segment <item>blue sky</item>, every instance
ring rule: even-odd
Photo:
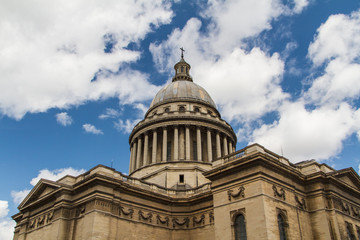
[[[197,1],[111,1],[91,2],[83,0],[69,2],[60,0],[55,4],[48,1],[0,1],[0,147],[0,239],[9,239],[14,224],[10,219],[19,203],[40,178],[56,179],[66,174],[79,174],[99,164],[111,166],[124,173],[128,172],[129,151],[128,136],[133,126],[142,119],[156,92],[172,78],[174,65],[180,58],[180,47],[184,47],[186,61],[192,65],[191,74],[195,82],[205,88],[216,102],[222,117],[232,125],[238,137],[237,150],[251,143],[257,142],[295,162],[314,159],[328,164],[336,169],[351,167],[359,172],[360,156],[360,2],[356,0],[317,0]]]

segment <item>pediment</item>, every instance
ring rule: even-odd
[[[336,172],[334,175],[335,177],[350,186],[359,190],[360,190],[360,178],[358,174],[351,168],[347,168],[349,169],[344,169]]]
[[[61,187],[61,185],[56,182],[44,179],[41,179],[30,192],[21,203],[18,208],[23,208],[41,199],[50,195]]]

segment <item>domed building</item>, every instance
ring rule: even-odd
[[[181,55],[181,60],[174,66],[175,74],[171,82],[157,93],[143,119],[134,128],[129,138],[130,153],[129,176],[125,175],[112,168],[99,165],[78,176],[66,176],[57,181],[41,179],[19,206],[19,213],[12,217],[16,222],[14,240],[63,239],[170,239],[174,240],[195,239],[217,240],[230,239],[242,240],[249,239],[307,239],[360,239],[360,178],[352,168],[337,170],[313,160],[293,164],[287,159],[257,144],[252,145],[236,151],[236,136],[231,126],[223,120],[214,102],[206,90],[195,83],[190,75],[190,66]]]
[[[190,65],[182,58],[175,66],[175,75],[170,83],[163,88],[156,94],[144,119],[135,126],[130,136],[131,155],[129,172],[131,177],[135,177],[170,189],[188,189],[200,186],[210,182],[202,174],[211,169],[213,160],[229,154],[235,152],[236,136],[230,125],[222,119],[211,96],[201,87],[193,82],[190,72]]]

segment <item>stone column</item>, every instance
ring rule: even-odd
[[[228,155],[228,149],[227,136],[224,136],[223,141],[223,146],[224,156],[227,155]]]
[[[188,125],[186,125],[185,128],[185,136],[186,134],[185,138],[186,152],[186,160],[190,160],[190,130]]]
[[[217,158],[220,158],[221,156],[221,150],[220,137],[219,132],[216,132],[216,148]]]
[[[179,150],[179,143],[178,139],[179,141],[178,132],[178,126],[174,126],[174,160],[177,161],[179,160],[179,154],[178,156]]]
[[[162,162],[166,162],[167,160],[167,128],[165,127],[163,127],[163,138],[162,153]]]
[[[137,153],[136,164],[136,168],[140,168],[141,166],[141,154],[142,144],[142,140],[139,135],[138,140]]]
[[[153,135],[152,150],[152,163],[156,163],[157,161],[156,157],[157,155],[157,129],[154,129],[153,131]]]
[[[211,134],[211,130],[209,129],[207,129],[207,146],[208,158],[208,162],[212,162],[213,158],[212,160],[212,145]]]
[[[143,166],[149,165],[148,164],[148,141],[149,143],[148,138],[148,132],[143,133],[145,134],[144,139],[144,147],[143,162]]]
[[[131,168],[132,166],[132,170],[133,172],[136,168],[136,160],[137,144],[137,139],[135,139],[133,145],[133,151],[132,160],[132,164]]]
[[[232,142],[230,139],[229,144],[229,154],[232,154],[233,152]]]
[[[197,157],[198,159],[196,160],[201,161],[202,159],[202,152],[201,137],[201,132],[200,127],[197,127]]]
[[[130,159],[129,170],[129,174],[133,171],[132,167],[133,161],[133,153],[134,155],[133,150],[133,143],[129,144],[131,145],[130,150]]]

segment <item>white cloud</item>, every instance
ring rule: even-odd
[[[56,117],[57,122],[62,125],[65,126],[71,125],[73,122],[72,118],[66,113],[68,112],[63,112],[59,113],[55,115]]]
[[[6,201],[0,200],[0,218],[6,217],[9,211],[8,206],[8,202]]]
[[[322,107],[312,110],[307,110],[302,102],[296,102],[294,103],[288,103],[283,105],[280,111],[280,119],[270,124],[264,124],[253,132],[252,138],[252,142],[256,142],[274,151],[279,153],[283,151],[285,157],[288,157],[291,161],[296,162],[309,159],[314,159],[323,160],[337,155],[342,149],[342,142],[354,132],[360,128],[360,110],[355,111],[346,103],[341,104],[337,109]]]
[[[138,1],[120,1],[112,0],[105,2],[91,2],[83,0],[70,3],[63,1],[52,4],[44,0],[36,1],[32,0],[24,2],[4,1],[0,10],[0,32],[7,33],[0,36],[0,53],[3,64],[0,65],[0,113],[20,120],[26,113],[43,112],[53,107],[63,108],[84,103],[89,100],[95,100],[113,97],[117,97],[124,103],[144,100],[149,98],[149,94],[155,87],[150,84],[145,76],[124,66],[124,63],[134,62],[140,57],[140,52],[124,49],[130,43],[137,43],[141,40],[151,31],[159,26],[170,22],[172,15],[170,4],[166,1],[157,0],[151,1],[142,0]],[[109,40],[114,47],[107,53],[103,52]],[[109,73],[105,70],[117,71],[120,65],[123,70],[117,75]],[[101,75],[95,81],[91,81],[96,73]]]
[[[64,168],[52,170],[44,169],[40,170],[38,176],[32,179],[30,182],[31,185],[35,186],[41,178],[50,180],[55,181],[56,181],[63,177],[67,175],[76,176],[77,176],[85,172],[85,170],[83,169],[78,170],[71,167],[67,168]]]
[[[339,14],[330,16],[326,22],[320,26],[315,37],[313,42],[309,45],[309,57],[313,62],[316,67],[325,63],[325,73],[314,80],[309,90],[305,95],[306,101],[319,105],[326,105],[336,106],[344,101],[350,102],[355,99],[358,99],[360,95],[360,83],[358,85],[360,73],[360,65],[358,60],[360,56],[360,10],[349,15]]]
[[[191,54],[187,60],[192,66],[191,74],[194,78],[194,82],[205,88],[218,105],[222,114],[227,120],[248,121],[260,117],[267,112],[272,111],[277,108],[282,101],[289,96],[282,91],[280,84],[284,68],[284,64],[277,53],[269,57],[265,52],[257,48],[252,49],[249,53],[235,47],[231,52],[216,59],[201,53],[193,44],[197,42],[191,39],[196,39],[201,25],[197,19],[191,19],[187,24],[182,31],[176,30],[169,37],[167,41],[157,45],[151,45],[150,49],[154,55],[154,60],[158,62],[161,67],[168,68],[168,66],[163,66],[164,54],[170,49],[178,49],[175,45],[180,45],[189,46]],[[180,44],[176,42],[180,40]]]
[[[11,191],[11,195],[13,199],[13,202],[18,205],[22,202],[29,193],[32,190],[26,189],[25,190],[19,191]]]
[[[360,10],[349,15],[340,14],[331,16],[319,28],[313,42],[309,46],[308,55],[314,64],[313,71],[323,70],[323,74],[315,78],[307,91],[305,91],[298,101],[284,104],[279,110],[279,120],[272,123],[263,125],[252,133],[252,140],[264,145],[277,152],[283,151],[285,156],[296,162],[311,158],[320,159],[328,159],[334,157],[341,152],[344,140],[353,134],[357,134],[360,142],[360,110],[356,104],[360,96],[360,86],[359,82],[360,70],[359,58],[360,54]]]
[[[120,116],[121,115],[121,111],[116,110],[112,108],[106,108],[105,113],[104,113],[100,115],[99,116],[100,120],[101,119],[116,118]]]
[[[260,117],[267,112],[275,111],[281,105],[279,104],[289,96],[283,92],[280,85],[284,66],[278,55],[268,56],[258,48],[254,48],[251,52],[247,53],[240,49],[236,49],[230,54],[215,62],[205,62],[196,68],[194,76],[198,83],[206,89],[221,109],[221,113],[227,120],[232,121],[248,122]]]
[[[294,0],[295,5],[293,9],[293,11],[296,13],[300,13],[307,5],[308,7],[309,1],[307,0]]]
[[[84,128],[85,132],[90,133],[97,135],[103,135],[103,132],[99,129],[98,129],[94,126],[90,124],[83,124],[83,130]]]
[[[130,119],[128,119],[124,121],[121,119],[117,120],[119,121],[114,122],[114,126],[117,130],[122,132],[125,133],[131,133],[131,132],[136,124],[143,119],[128,120]]]
[[[8,206],[8,202],[6,201],[0,200],[0,239],[5,240],[9,240],[13,239],[13,233],[15,225],[15,222],[8,217],[8,213],[9,211]]]
[[[349,15],[339,14],[330,16],[325,23],[318,28],[317,33],[312,44],[309,47],[308,54],[311,60],[317,65],[323,64],[325,62],[330,61],[335,58],[340,58],[344,62],[351,62],[360,56],[360,11],[356,11]]]

